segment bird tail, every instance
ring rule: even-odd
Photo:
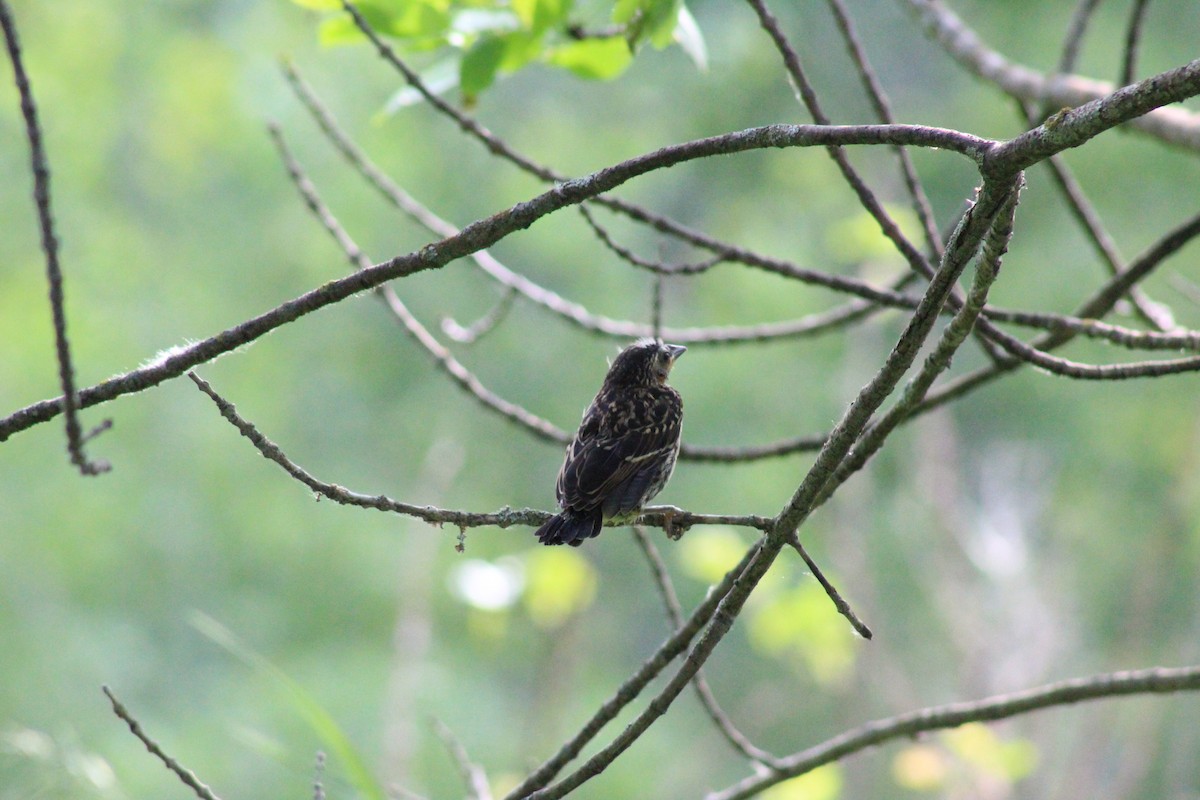
[[[582,513],[565,510],[551,518],[536,531],[539,542],[545,545],[558,545],[567,544],[577,548],[587,538],[595,537],[600,532],[603,520],[601,508]]]

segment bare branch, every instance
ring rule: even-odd
[[[202,341],[168,351],[148,365],[79,392],[80,409],[151,387],[180,375],[195,366],[251,342],[281,326],[324,307],[380,285],[422,271],[439,268],[482,249],[556,211],[598,195],[640,175],[694,159],[764,148],[826,146],[833,144],[908,144],[951,150],[976,160],[993,145],[989,140],[944,129],[911,125],[823,126],[770,125],[667,147],[558,185],[543,194],[467,226],[456,235],[325,284],[271,310]],[[0,443],[16,432],[57,416],[63,409],[62,398],[38,402],[0,420]],[[892,299],[891,293],[877,291],[873,293]]]
[[[908,263],[912,271],[929,279],[933,274],[933,268],[929,262],[907,239],[862,178],[851,165],[843,148],[832,148],[827,149],[864,208],[876,221],[885,237],[889,239]],[[820,108],[815,90],[807,79],[797,54],[783,33],[776,19],[767,8],[764,0],[747,0],[758,15],[761,25],[768,33],[782,57],[786,68],[804,104],[818,124],[829,124],[830,120]],[[999,357],[991,343],[981,335],[978,339],[984,352],[994,361]],[[952,308],[957,309],[963,304],[956,286],[952,288],[949,301]],[[939,242],[933,249],[939,258],[944,252]],[[844,26],[849,26],[848,17],[841,21]]]
[[[504,399],[485,387],[480,380],[450,353],[416,318],[402,301],[389,283],[375,289],[404,329],[438,364],[459,386],[481,402],[487,408],[519,424],[539,438],[564,445],[570,441],[570,434],[517,404]],[[355,268],[359,270],[370,269],[371,263],[320,198],[315,189],[287,147],[280,130],[272,125],[270,131],[281,158],[293,182],[308,207],[334,239]]]
[[[775,760],[774,756],[754,745],[733,723],[725,712],[721,709],[702,672],[698,670],[692,682],[700,702],[720,733],[733,748],[749,760],[768,766]],[[631,528],[635,540],[645,556],[673,629],[680,629],[684,624],[682,610],[665,564],[657,549],[639,525]]]
[[[157,758],[202,800],[219,800],[212,790],[198,779],[196,775],[170,756],[152,739],[144,732],[139,722],[117,698],[108,686],[103,686],[102,690],[109,700],[115,715],[126,723],[134,736],[141,741],[148,751]]]
[[[618,244],[607,230],[598,223],[587,204],[580,204],[578,208],[579,212],[601,243],[621,259],[634,266],[659,275],[688,275],[704,273],[727,259],[721,254],[699,262],[670,265],[642,258],[638,256],[630,250]]]
[[[858,72],[862,84],[880,122],[890,124],[895,122],[887,96],[875,72],[859,39],[852,20],[843,0],[827,0],[836,23]],[[914,210],[924,229],[930,254],[934,260],[940,260],[943,251],[942,238],[933,214],[932,208],[908,152],[903,148],[895,148],[905,185],[911,199]]]
[[[1122,124],[1153,119],[1155,110],[1200,93],[1200,58],[1184,65],[1099,97],[1076,108],[1065,108],[1037,127],[988,151],[984,156],[982,170],[985,176],[1003,176],[1015,173],[1064,150],[1078,146],[1105,131]]]
[[[1133,0],[1126,36],[1125,49],[1119,83],[1123,86],[1133,83],[1136,73],[1137,59],[1142,27],[1149,4],[1147,0]]]
[[[962,66],[974,75],[994,84],[1011,96],[1049,108],[1076,107],[1110,94],[1115,89],[1111,84],[1075,75],[1058,75],[1049,77],[1028,67],[1014,63],[984,44],[975,32],[938,0],[901,0],[902,4],[916,15],[928,33]],[[1180,108],[1157,108],[1130,122],[1132,128],[1155,136],[1165,142],[1195,150],[1200,149],[1200,115]]]
[[[454,761],[467,788],[469,800],[492,800],[491,790],[485,771],[477,764],[472,762],[466,749],[450,729],[442,721],[434,719],[434,730],[445,746]]]
[[[492,526],[502,528],[518,525],[539,526],[553,515],[549,512],[527,508],[518,510],[507,507],[492,513],[469,512],[414,505],[394,500],[383,495],[369,496],[353,492],[338,485],[321,481],[297,465],[275,444],[236,412],[235,406],[217,393],[210,384],[193,372],[187,375],[214,403],[223,417],[238,429],[264,457],[276,463],[290,475],[320,496],[341,504],[357,506],[414,517],[437,526],[449,524],[461,529]],[[736,525],[762,530],[770,526],[770,519],[754,516],[716,515],[699,514],[671,507],[649,507],[637,518],[636,523],[655,527],[682,529],[697,525]]]
[[[24,68],[16,24],[6,0],[0,0],[0,26],[3,30],[8,57],[12,65],[28,142],[34,186],[33,193],[41,235],[41,242],[45,257],[60,382],[62,390],[68,453],[72,464],[85,476],[93,476],[109,471],[112,466],[104,460],[90,461],[83,449],[86,441],[111,426],[110,419],[84,437],[78,415],[79,405],[66,326],[63,280],[51,208],[49,170],[44,148],[35,100],[29,80]]]
[[[978,320],[991,287],[999,273],[1002,260],[1012,236],[1015,213],[1024,179],[1018,181],[989,231],[975,273],[973,285],[964,305],[947,326],[917,375],[909,382],[898,402],[867,430],[845,459],[839,464],[833,476],[822,490],[817,503],[824,503],[837,488],[881,449],[886,439],[895,428],[908,418],[929,391],[937,377],[949,368],[953,356]]]
[[[1067,202],[1068,209],[1076,219],[1106,265],[1111,275],[1124,270],[1124,261],[1115,243],[1101,221],[1098,213],[1069,169],[1062,155],[1055,155],[1046,161],[1056,185]],[[1139,316],[1148,323],[1162,331],[1174,328],[1174,321],[1169,310],[1148,298],[1140,288],[1132,287],[1128,296]],[[1029,104],[1023,104],[1026,122],[1031,126],[1038,124]]]
[[[752,797],[775,784],[891,740],[914,737],[924,732],[955,727],[971,722],[1000,720],[1038,710],[1093,700],[1141,694],[1200,691],[1200,666],[1181,668],[1160,668],[1110,673],[1063,681],[1015,693],[990,697],[982,700],[931,707],[894,717],[877,720],[839,735],[823,743],[783,759],[786,768],[773,774],[751,776],[725,790],[708,795],[707,800],[741,800]]]
[[[1105,317],[1128,291],[1166,259],[1178,251],[1200,233],[1200,213],[1190,220],[1165,235],[1085,301],[1075,312],[1075,317],[1084,320]],[[939,390],[932,392],[914,409],[913,414],[923,413],[953,400],[1026,363],[1022,359],[1010,356],[1007,360],[991,364],[943,385]],[[1075,335],[1074,327],[1068,325],[1033,342],[1032,346],[1043,351],[1052,350],[1070,341]],[[992,331],[1007,336],[993,327]]]
[[[791,532],[788,536],[788,543],[800,556],[814,577],[822,587],[834,605],[835,609],[850,623],[852,627],[862,638],[870,641],[873,637],[873,632],[858,616],[833,584],[827,578],[800,542],[796,532]]]
[[[1092,15],[1099,4],[1100,0],[1079,0],[1068,27],[1058,68],[1058,73],[1070,73],[1074,71],[1078,58],[1079,50],[1089,22]]]
[[[855,193],[864,209],[875,219],[885,237],[889,239],[915,272],[928,277],[932,275],[933,269],[923,255],[911,244],[862,178],[851,165],[844,150],[839,147],[830,147],[826,150],[839,168],[848,184]],[[830,125],[831,121],[822,110],[814,88],[808,80],[797,53],[781,30],[778,21],[767,7],[764,0],[747,0],[759,18],[761,25],[767,33],[783,59],[785,67],[802,102],[816,123],[822,125]]]
[[[548,512],[531,509],[514,510],[507,507],[495,513],[476,513],[441,509],[430,506],[417,506],[394,500],[382,495],[372,497],[352,492],[340,486],[318,480],[293,462],[282,450],[264,435],[252,424],[237,414],[235,406],[217,393],[208,383],[193,372],[187,375],[216,405],[222,416],[253,444],[260,454],[282,467],[287,473],[317,494],[341,504],[352,505],[411,516],[435,525],[450,524],[462,529],[486,526],[505,528],[518,524],[539,525],[551,516]]]
[[[1177,329],[1171,332],[1142,331],[1089,319],[1057,314],[1008,310],[989,306],[984,309],[984,316],[994,322],[1002,322],[1037,328],[1056,333],[1067,332],[1106,341],[1132,349],[1157,350],[1200,350],[1200,331]]]
[[[699,604],[683,626],[679,627],[593,715],[558,751],[505,796],[504,800],[522,800],[531,796],[551,781],[565,765],[578,756],[584,746],[589,742],[656,677],[680,654],[686,650],[689,643],[717,612],[718,607],[758,553],[765,539],[761,539],[748,549],[741,561],[726,574],[720,583],[711,588],[704,601]]]
[[[483,385],[481,381],[452,355],[410,312],[391,286],[386,284],[376,289],[405,329],[435,360],[458,385],[476,398],[486,407],[519,424],[540,438],[564,445],[571,440],[568,433],[519,405],[500,397]],[[291,153],[277,125],[269,129],[288,173],[307,206],[315,215],[356,269],[370,268],[370,262],[320,198],[315,188]],[[727,463],[755,460],[819,448],[823,438],[810,436],[785,440],[767,445],[735,448],[707,447],[683,444],[680,453],[681,459]],[[668,335],[676,331],[667,329]]]
[[[463,326],[450,316],[443,316],[441,320],[441,326],[443,333],[456,342],[464,344],[472,344],[494,329],[496,325],[506,317],[516,297],[516,291],[506,288],[497,303],[485,314],[469,325]]]
[[[1200,355],[1178,359],[1097,365],[1084,364],[1054,356],[1012,337],[1006,337],[999,340],[1000,345],[1015,357],[1060,376],[1086,380],[1119,380],[1154,377],[1190,372],[1200,370]]]

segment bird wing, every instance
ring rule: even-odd
[[[557,495],[562,507],[582,511],[595,509],[640,470],[651,465],[678,446],[681,428],[681,413],[677,395],[668,390],[671,394],[649,393],[609,401],[598,397],[589,408],[579,429],[568,450],[558,478]]]

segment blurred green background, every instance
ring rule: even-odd
[[[310,797],[316,750],[330,750],[330,726],[310,723],[314,706],[334,720],[374,781],[439,798],[462,795],[462,783],[431,722],[444,721],[502,790],[548,756],[661,641],[668,627],[642,555],[627,531],[614,528],[578,551],[535,547],[528,528],[470,530],[458,555],[455,531],[321,501],[259,456],[185,379],[84,412],[85,426],[111,416],[116,426],[88,447],[115,467],[100,479],[81,479],[66,461],[60,420],[17,434],[0,447],[0,798],[145,798],[189,795],[113,716],[99,687],[109,685],[161,744],[224,797]],[[758,745],[787,754],[874,718],[1094,672],[1200,662],[1200,469],[1195,377],[1086,385],[1025,370],[910,424],[801,533],[877,636],[858,641],[795,559],[784,555],[706,670],[727,711]],[[296,198],[264,129],[277,121],[334,211],[376,262],[431,240],[387,208],[338,158],[286,87],[276,59],[288,55],[371,156],[434,211],[462,225],[537,194],[540,185],[493,158],[424,106],[382,113],[401,82],[367,47],[319,48],[317,15],[281,0],[14,3],[45,130],[66,274],[69,326],[81,386],[127,371],[169,347],[207,337],[344,273],[345,261]],[[372,297],[361,297],[311,315],[198,371],[303,467],[354,491],[458,509],[550,508],[561,449],[532,438],[455,388]],[[774,790],[775,799],[854,797],[1200,797],[1200,697],[1107,701],[890,745]],[[602,84],[534,66],[484,92],[473,113],[516,148],[569,174],[582,174],[669,143],[767,123],[807,121],[748,6],[711,2],[694,5],[712,64],[702,73],[677,49],[645,50],[620,80]],[[622,187],[620,193],[720,237],[812,267],[883,280],[901,269],[821,150],[759,152],[680,166]],[[903,318],[888,313],[846,334],[760,345],[691,348],[672,376],[687,402],[686,442],[749,445],[827,430],[893,344]],[[57,394],[52,334],[15,89],[5,76],[0,96],[0,414]],[[571,429],[620,341],[593,336],[520,299],[497,330],[453,351],[495,392]],[[899,119],[1005,138],[1021,131],[1011,102],[960,73],[893,2],[850,4]],[[1200,160],[1137,135],[1110,133],[1067,156],[1128,258],[1194,213]],[[511,267],[599,314],[645,321],[652,280],[616,260],[569,210],[507,239],[493,252]],[[1004,306],[1070,311],[1104,272],[1040,169],[1033,171],[1018,216],[1018,233],[992,299]],[[576,797],[695,797],[747,775],[689,693],[617,763]],[[732,265],[665,285],[665,323],[695,327],[793,318],[837,304],[833,294]],[[775,514],[799,482],[809,455],[731,466],[683,462],[660,500],[703,512]],[[954,6],[996,48],[1041,70],[1053,68],[1072,4],[974,1]],[[823,3],[776,4],[835,122],[871,121]],[[466,325],[495,305],[501,290],[466,261],[404,280],[396,289],[431,329],[446,315]],[[747,531],[698,527],[676,544],[652,531],[689,608],[752,541]],[[1162,0],[1149,10],[1141,76],[1190,60],[1200,24],[1187,0]],[[969,165],[949,153],[914,154],[942,226],[949,226],[975,184]],[[1187,326],[1200,326],[1194,251],[1184,251],[1146,284]],[[1095,18],[1079,71],[1108,80],[1118,73],[1126,4],[1109,4]],[[889,153],[857,151],[852,156],[889,203],[904,204]],[[646,231],[601,214],[621,241],[646,256],[691,257]],[[330,798],[356,796],[352,763],[332,750],[324,779]],[[1067,354],[1096,362],[1121,356],[1102,345],[1074,344]],[[956,359],[956,374],[983,362],[970,344]]]

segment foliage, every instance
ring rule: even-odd
[[[376,32],[398,40],[407,52],[429,52],[457,66],[458,88],[469,106],[500,76],[512,74],[536,62],[562,68],[586,79],[611,80],[622,74],[632,62],[634,52],[645,43],[660,49],[677,42],[702,67],[705,63],[705,46],[697,24],[682,0],[619,0],[612,9],[611,25],[591,31],[579,20],[595,18],[603,8],[578,8],[571,0],[374,0],[355,5]],[[292,0],[303,7],[330,13],[319,26],[319,40],[328,46],[365,42],[365,37],[339,0]],[[411,92],[403,96],[416,101]]]

